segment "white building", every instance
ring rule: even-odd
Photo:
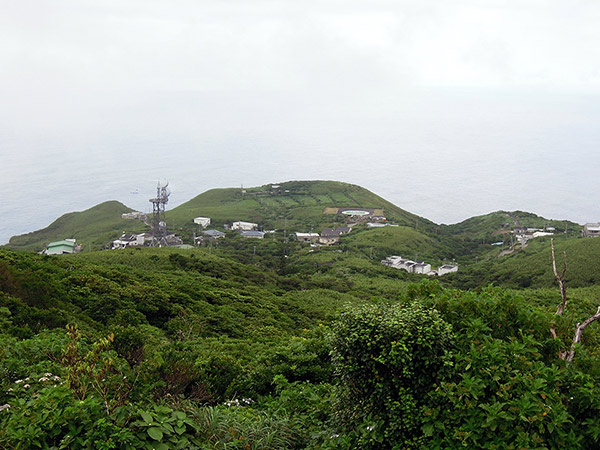
[[[122,249],[128,247],[143,246],[152,239],[150,235],[146,233],[138,234],[134,234],[122,234],[120,238],[112,242],[112,249]]]
[[[236,222],[233,222],[232,226],[231,224],[231,230],[235,230],[246,231],[256,230],[258,228],[258,224],[254,223],[239,221]]]
[[[142,220],[146,219],[146,214],[143,213],[138,211],[132,211],[134,212],[124,213],[120,216],[125,219],[137,219]]]
[[[431,265],[423,261],[417,261],[417,262],[397,256],[390,256],[380,262],[383,264],[398,269],[404,270],[410,273],[422,274],[430,276],[437,275],[441,276],[451,272],[458,272],[458,266],[454,265],[443,265],[436,270],[438,271],[432,271]]]
[[[413,273],[424,274],[426,274],[431,271],[431,265],[422,261],[415,263],[413,267]]]
[[[583,232],[582,230],[583,237],[593,237],[600,236],[600,223],[587,223],[584,225]]]
[[[320,237],[318,233],[301,233],[297,232],[295,233],[296,237],[296,241],[297,240],[301,242],[311,242],[313,243],[318,241]]]
[[[206,217],[198,217],[194,218],[194,223],[197,224],[203,228],[205,228],[209,225],[211,224],[211,219]]]
[[[458,270],[458,266],[456,265],[452,265],[447,264],[440,266],[437,270],[437,274],[440,276],[444,275],[448,273],[457,272]]]

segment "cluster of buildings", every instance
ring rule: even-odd
[[[331,245],[335,244],[339,242],[341,236],[349,233],[352,228],[348,226],[340,226],[334,229],[326,228],[322,230],[320,234],[318,233],[301,233],[299,232],[295,233],[296,240],[302,242],[308,242],[312,244]]]
[[[411,273],[422,274],[430,276],[442,276],[446,274],[458,271],[458,265],[445,264],[441,266],[436,270],[432,270],[431,265],[423,261],[415,261],[398,256],[390,256],[381,261],[382,264],[396,269],[401,269]]]
[[[138,234],[132,233],[123,233],[119,239],[112,241],[111,249],[115,250],[118,249],[122,249],[130,247],[148,247],[153,246],[154,240],[152,233],[142,233]],[[164,238],[164,242],[160,245],[171,246],[178,246],[183,245],[183,241],[174,234],[167,234]]]
[[[237,221],[230,224],[225,224],[224,229],[232,231],[237,231],[241,236],[246,238],[263,239],[266,233],[266,232],[258,230],[259,225],[255,223],[242,221]],[[195,237],[195,244],[200,245],[207,242],[213,242],[226,236],[226,233],[215,229],[203,229],[211,224],[211,219],[206,217],[198,217],[194,219],[194,223],[199,225],[202,228],[201,235]]]
[[[544,229],[518,226],[514,228],[513,232],[518,242],[522,245],[526,245],[528,241],[534,238],[548,236],[553,236],[555,229],[554,227],[547,227]]]

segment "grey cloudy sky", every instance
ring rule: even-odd
[[[67,97],[83,95],[114,100],[123,92],[138,93],[173,91],[277,91],[322,93],[347,90],[402,90],[420,87],[546,88],[556,90],[600,91],[600,3],[592,0],[471,0],[355,1],[351,0],[291,1],[261,0],[178,0],[172,1],[140,0],[69,0],[5,2],[0,17],[0,93],[14,104],[31,106],[61,97],[68,103]]]

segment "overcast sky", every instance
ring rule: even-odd
[[[529,89],[591,93],[600,93],[600,2],[593,0],[411,0],[322,0],[318,1],[246,0],[97,0],[3,1],[0,23],[0,95],[3,100],[3,119],[16,126],[39,117],[41,122],[51,115],[55,121],[76,119],[82,106],[120,105],[160,93],[181,92],[245,94],[276,93],[317,98],[390,92],[398,93],[424,88],[481,88],[491,90],[518,90]]]
[[[0,0],[0,162],[5,170],[0,191],[14,193],[0,212],[6,219],[4,236],[41,227],[64,212],[81,209],[108,198],[125,199],[122,193],[153,184],[160,177],[171,178],[180,203],[210,187],[321,177],[364,184],[412,211],[440,221],[456,220],[502,208],[520,208],[580,220],[597,216],[595,199],[566,211],[581,191],[596,191],[600,78],[600,2],[596,0],[91,0]],[[568,181],[559,198],[533,190],[531,201],[524,201],[521,185],[552,186],[559,177]],[[458,204],[451,198],[440,199],[436,183],[462,188]],[[306,159],[301,167],[298,154],[329,155],[332,164],[320,164],[320,158]],[[464,176],[466,172],[481,174],[480,180]],[[547,207],[539,201],[554,201]]]

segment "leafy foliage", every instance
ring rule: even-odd
[[[332,353],[338,379],[339,409],[344,426],[349,430],[357,429],[356,444],[362,448],[390,448],[401,443],[403,448],[419,448],[422,442],[420,438],[420,418],[411,413],[421,405],[424,398],[446,374],[452,363],[450,352],[453,338],[451,327],[443,321],[436,311],[427,309],[415,303],[408,305],[382,305],[354,310],[343,313],[332,337]]]

